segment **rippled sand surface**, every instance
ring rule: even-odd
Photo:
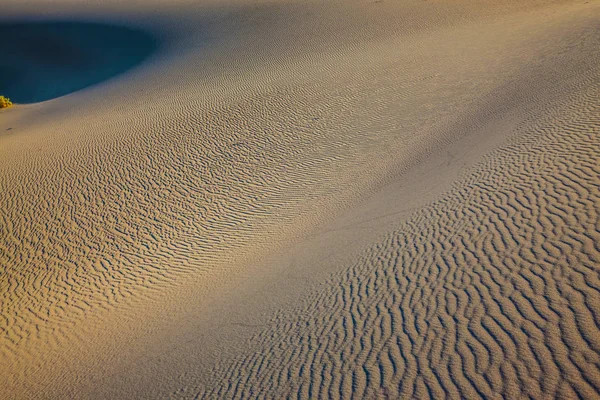
[[[11,41],[0,43],[0,94],[23,100],[0,116],[0,398],[596,398],[600,391],[600,2],[571,0],[499,1],[468,0],[230,1],[45,2],[8,0],[0,15],[0,32]]]

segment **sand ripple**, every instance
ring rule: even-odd
[[[424,186],[415,190],[415,198],[435,192],[434,202],[394,217],[393,228],[371,237],[365,230],[365,251],[323,278],[288,311],[285,307],[247,343],[193,342],[197,354],[224,349],[220,361],[197,359],[176,371],[188,392],[205,398],[472,397],[597,397],[600,391],[599,276],[600,141],[597,4],[572,0],[434,1],[229,2],[141,5],[136,2],[58,2],[9,0],[0,18],[22,21],[42,15],[60,20],[113,19],[115,24],[148,33],[162,45],[119,70],[72,88],[52,96],[84,89],[44,103],[21,105],[0,112],[0,397],[90,397],[88,389],[125,390],[139,397],[150,384],[134,385],[134,373],[151,382],[146,367],[159,371],[152,396],[166,398],[169,385],[161,360],[178,355],[160,340],[165,323],[189,335],[188,316],[215,313],[204,301],[236,309],[245,299],[232,288],[243,276],[268,271],[261,262],[301,244],[423,162],[444,152],[445,146],[464,144],[470,166],[446,191]],[[499,121],[494,133],[485,137],[487,151],[479,153],[469,135]],[[286,302],[267,293],[249,316],[262,315]],[[124,386],[94,384],[121,376],[111,369],[118,364]],[[195,376],[189,365],[210,373]]]
[[[362,259],[315,294],[303,307],[275,319],[271,327],[253,339],[258,343],[253,352],[224,368],[223,375],[217,375],[216,390],[203,393],[201,397],[238,398],[447,398],[595,398],[600,392],[600,311],[600,213],[600,117],[600,88],[596,78],[568,103],[548,109],[519,128],[511,142],[488,156],[443,198],[420,211],[363,254]]]

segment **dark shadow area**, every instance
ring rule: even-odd
[[[139,64],[158,48],[158,40],[148,33],[121,26],[97,23],[77,22],[45,22],[0,22],[0,95],[5,95],[17,103],[34,103],[59,97],[101,82],[126,71]]]

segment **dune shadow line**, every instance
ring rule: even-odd
[[[148,33],[128,27],[94,22],[50,21],[12,22],[0,22],[0,57],[0,94],[7,96],[17,103],[35,103],[66,95],[106,80],[122,73],[138,65],[158,49],[158,39]]]

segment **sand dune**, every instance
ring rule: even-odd
[[[314,293],[301,308],[278,315],[266,330],[255,337],[249,353],[224,369],[211,383],[214,391],[202,393],[204,398],[287,397],[317,398],[360,397],[422,398],[427,397],[594,398],[600,388],[597,365],[600,360],[598,268],[600,261],[597,205],[599,168],[598,106],[590,106],[599,95],[597,83],[574,95],[568,104],[552,109],[519,127],[509,144],[491,153],[444,197],[419,211],[367,250],[355,264]]]
[[[0,91],[23,104],[0,112],[0,398],[165,398],[250,398],[597,397],[600,391],[599,230],[600,160],[598,3],[581,1],[444,1],[324,2],[155,2],[94,4],[11,0],[0,22],[0,32],[21,32],[0,46],[8,55],[0,63]]]

